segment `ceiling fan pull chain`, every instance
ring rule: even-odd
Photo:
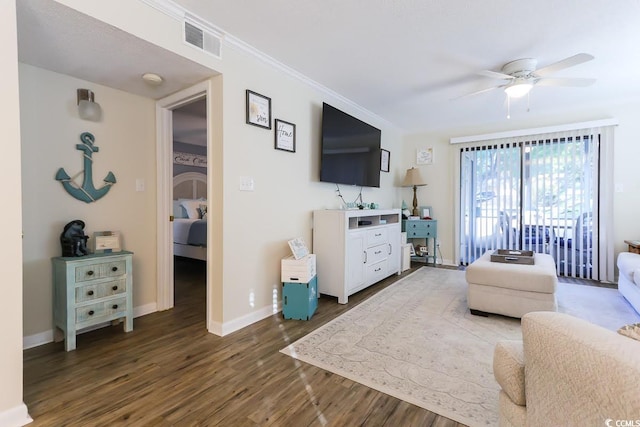
[[[507,94],[506,99],[507,97],[507,119],[510,119],[510,98]]]

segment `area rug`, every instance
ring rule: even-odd
[[[520,320],[494,315],[486,318],[470,315],[466,302],[466,282],[462,271],[433,268],[422,268],[379,292],[347,312],[282,350],[285,354],[467,425],[474,426],[498,424],[497,394],[499,390],[492,373],[492,360],[495,343],[505,339],[521,339]],[[614,330],[626,324],[639,322],[640,318],[616,290],[562,283],[559,286],[559,310]]]

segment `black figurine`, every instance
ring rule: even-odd
[[[60,241],[62,249],[62,257],[80,257],[88,254],[87,245],[87,241],[89,237],[84,234],[85,223],[81,220],[74,220],[65,225],[64,229],[60,237]]]

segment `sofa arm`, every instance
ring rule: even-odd
[[[524,355],[522,341],[500,341],[494,349],[493,366],[494,375],[496,380],[504,392],[511,400],[515,404],[521,406],[526,406],[525,385],[525,376]]]
[[[527,423],[531,425],[601,425],[605,419],[636,420],[640,411],[640,342],[563,313],[533,312],[522,317],[523,342],[526,365],[526,379]]]

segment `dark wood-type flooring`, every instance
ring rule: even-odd
[[[349,380],[281,354],[281,349],[346,311],[398,279],[393,276],[349,298],[349,305],[339,305],[336,298],[321,297],[315,315],[308,321],[284,320],[279,313],[225,337],[218,337],[207,332],[205,325],[205,266],[202,262],[178,258],[176,264],[177,277],[174,309],[150,314],[134,320],[134,331],[124,334],[121,324],[78,335],[76,351],[64,352],[64,342],[48,344],[24,351],[24,400],[34,421],[31,426],[350,426],[457,426],[461,424]]]

